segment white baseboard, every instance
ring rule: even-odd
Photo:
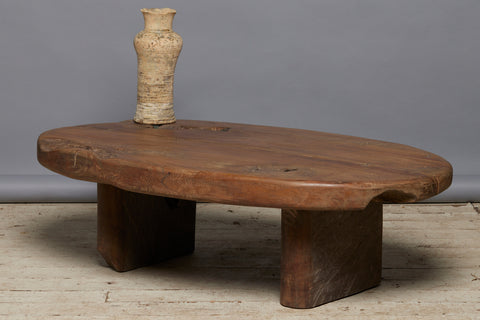
[[[0,202],[96,202],[96,184],[92,183],[70,179],[59,175],[0,175]],[[451,188],[438,195],[423,202],[480,202],[480,175],[462,175],[455,176]]]

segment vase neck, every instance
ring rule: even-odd
[[[159,9],[153,8],[155,9],[141,9],[142,14],[143,12],[145,23],[145,31],[167,31],[172,30],[172,26],[173,18],[176,12],[175,10],[167,8]]]

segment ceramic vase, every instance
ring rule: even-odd
[[[137,106],[134,121],[138,123],[147,124],[165,124],[176,122],[173,106],[173,91],[174,73],[178,57],[182,47],[183,42],[181,37],[172,30],[172,22],[176,11],[172,9],[166,8],[160,9],[154,8],[152,9],[140,9],[144,16],[145,24],[145,28],[136,35],[134,41],[134,45],[137,55],[138,60],[137,99]]]

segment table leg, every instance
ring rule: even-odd
[[[126,191],[109,185],[98,184],[98,226],[97,245],[99,251],[109,265],[117,271],[126,271],[151,264],[166,259],[191,253],[194,249],[195,221],[195,201],[190,201],[143,194]]]
[[[310,308],[351,295],[378,285],[381,279],[382,233],[382,203],[371,203],[366,209],[357,211],[309,211],[282,209],[282,216],[281,304],[285,306],[296,308]]]

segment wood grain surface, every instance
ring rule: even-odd
[[[282,305],[295,308],[310,308],[348,296],[379,285],[381,280],[382,256],[382,203],[372,202],[364,211],[307,211],[287,209],[282,210],[281,221],[281,296],[280,301]]]
[[[188,254],[194,252],[195,228],[195,215],[196,203],[192,201],[181,200],[135,193],[119,189],[109,185],[98,184],[97,248],[107,263],[117,271],[126,271],[152,264],[174,257]]]
[[[158,126],[136,124],[132,121],[86,125],[56,129],[43,133],[38,140],[38,159],[41,164],[54,171],[72,178],[112,185],[128,191],[190,200],[255,206],[315,210],[344,210],[363,209],[373,200],[395,202],[411,202],[424,199],[440,193],[450,185],[452,176],[452,166],[440,156],[408,146],[355,137],[304,130],[206,121],[180,120],[174,124]]]

